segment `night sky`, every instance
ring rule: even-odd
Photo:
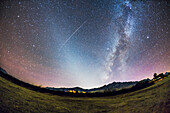
[[[152,77],[154,72],[158,73],[170,71],[170,11],[168,1],[150,0],[86,0],[15,0],[5,0],[0,2],[0,67],[4,68],[8,73],[19,79],[32,84],[37,85],[56,87],[73,87],[77,86],[85,88],[98,87],[114,81],[134,81]]]

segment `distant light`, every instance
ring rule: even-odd
[[[147,36],[147,40],[148,39],[151,37]]]
[[[34,47],[35,47],[35,45],[31,45]]]
[[[21,16],[18,15],[17,17],[19,18]]]

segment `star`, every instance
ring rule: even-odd
[[[34,43],[32,46],[35,48],[35,47]]]
[[[45,86],[64,87],[68,87],[79,86],[85,88],[90,88],[103,85],[115,81],[127,81],[140,80],[144,78],[151,78],[153,73],[164,72],[169,69],[170,44],[168,20],[169,20],[168,4],[165,0],[160,2],[153,0],[148,1],[126,0],[121,0],[95,1],[89,0],[73,2],[71,1],[53,1],[43,0],[38,2],[34,0],[25,2],[20,0],[6,0],[0,2],[0,48],[0,67],[5,68],[11,75],[29,83],[40,84]]]

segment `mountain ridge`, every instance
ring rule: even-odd
[[[156,82],[163,78],[168,76],[170,73],[168,72],[165,73],[165,75],[162,73],[158,75],[155,72],[154,77],[152,80],[148,79],[144,79],[140,81],[136,81],[132,82],[133,81],[127,82],[113,82],[106,85],[101,86],[101,87],[89,89],[84,89],[80,87],[67,88],[63,88],[47,87],[36,86],[25,82],[18,79],[8,74],[4,69],[0,67],[0,76],[1,76],[9,80],[18,85],[26,87],[26,88],[41,92],[45,92],[54,94],[63,95],[70,95],[70,92],[71,93],[75,93],[78,95],[73,95],[71,94],[73,96],[86,96],[81,94],[82,93],[89,93],[86,95],[90,96],[94,96],[111,95],[125,93],[141,89],[149,86],[154,84]],[[80,94],[80,95],[78,94],[79,92]]]

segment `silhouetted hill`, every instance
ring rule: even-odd
[[[66,88],[60,88],[46,87],[48,89],[56,91],[65,91],[63,92],[71,90],[78,91],[93,92],[99,92],[112,91],[119,90],[124,88],[128,88],[133,86],[138,82],[136,81],[134,82],[114,82],[107,85],[101,86],[103,87],[88,89],[84,89],[80,87]],[[10,75],[2,68],[0,66],[0,70],[1,76],[3,76],[9,80],[11,80],[19,85],[27,84],[27,85],[29,84],[30,86],[34,86],[28,83],[24,83],[26,82],[21,81]]]
[[[4,70],[4,69],[0,67],[0,72],[5,73],[3,74],[7,74],[6,70]]]
[[[124,88],[129,88],[133,86],[138,82],[136,81],[134,82],[114,82],[107,85],[101,86],[103,87],[88,89],[84,89],[79,87],[67,88],[61,88],[47,87],[46,88],[51,90],[60,91],[71,91],[69,90],[80,91],[81,92],[82,91],[90,93],[101,92],[115,91],[120,90]]]
[[[26,83],[8,74],[4,69],[0,68],[0,76],[16,84],[29,89],[40,92],[45,93],[49,93],[58,95],[73,96],[77,97],[80,96],[80,97],[87,96],[92,97],[105,96],[109,96],[121,94],[130,92],[142,89],[148,87],[152,85],[156,82],[161,80],[166,77],[168,77],[170,73],[168,71],[165,75],[163,74],[162,73],[157,76],[155,76],[156,78],[151,79],[153,80],[147,79],[146,79],[136,82],[114,82],[110,84],[102,86],[102,87],[90,89],[84,89],[79,87],[69,88],[54,88],[48,87],[44,88],[37,86],[31,85],[33,84]]]
[[[165,77],[167,78],[158,81],[153,85],[143,89],[132,92],[124,93],[126,94],[117,95],[106,97],[76,97],[76,98],[65,96],[52,95],[48,93],[43,93],[36,91],[31,90],[28,88],[15,84],[1,76],[2,74],[1,72],[0,77],[0,113],[169,113],[170,109],[169,104],[170,106],[170,101],[169,103],[170,97],[169,93],[170,91],[170,77]],[[145,80],[138,83],[139,87],[140,86],[145,82],[148,80]]]

